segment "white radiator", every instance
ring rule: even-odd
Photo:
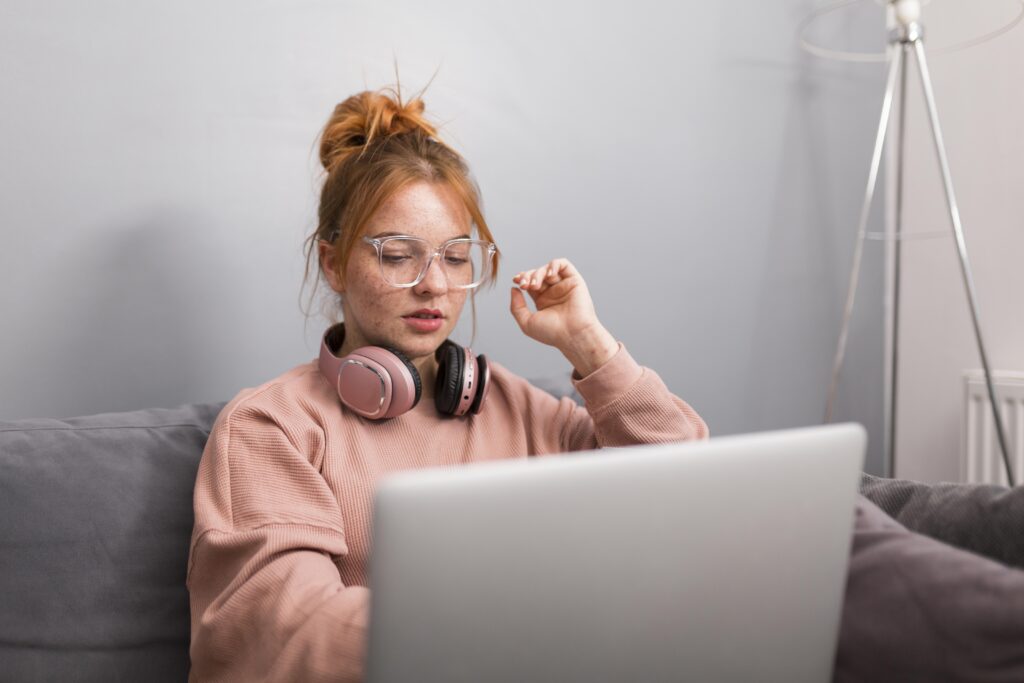
[[[1006,485],[1007,479],[983,373],[979,370],[965,372],[965,384],[961,457],[961,480],[974,483],[990,483]],[[1000,409],[1012,469],[1016,484],[1024,483],[1024,373],[993,372],[994,389]]]

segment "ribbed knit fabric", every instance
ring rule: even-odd
[[[568,398],[556,399],[495,363],[491,363],[492,385],[481,414],[452,419],[437,414],[431,397],[426,397],[410,412],[390,420],[372,423],[343,408],[332,385],[322,376],[315,361],[300,366],[256,388],[243,390],[220,413],[207,443],[198,472],[194,496],[195,520],[188,565],[192,633],[190,681],[356,681],[362,679],[368,611],[367,565],[371,547],[371,502],[377,481],[388,473],[408,469],[541,455],[600,447],[706,438],[707,426],[688,404],[670,393],[655,372],[639,366],[621,345],[615,357],[585,378],[573,381],[586,406],[582,408]]]

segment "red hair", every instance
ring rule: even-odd
[[[404,104],[398,91],[385,89],[377,92],[367,91],[351,96],[336,106],[321,134],[319,156],[326,173],[320,199],[317,229],[306,240],[306,281],[310,273],[310,266],[320,240],[328,241],[337,252],[340,278],[344,281],[346,268],[353,248],[371,217],[394,193],[415,182],[444,183],[453,190],[463,203],[480,238],[492,242],[493,238],[482,213],[479,190],[464,159],[438,137],[436,128],[424,116],[424,101],[417,97]],[[494,255],[489,275],[491,283],[496,279],[499,254]],[[323,264],[317,259],[321,277]]]

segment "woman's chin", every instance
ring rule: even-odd
[[[447,337],[447,330],[441,329],[433,333],[427,334],[403,335],[396,346],[407,356],[411,359],[415,359],[434,355],[436,351],[443,343]]]

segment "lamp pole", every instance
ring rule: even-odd
[[[889,35],[888,74],[880,121],[859,221],[858,236],[844,310],[842,325],[833,364],[826,405],[825,422],[831,421],[839,376],[845,352],[861,263],[868,216],[877,181],[882,151],[888,132],[888,124],[898,81],[899,85],[899,119],[896,144],[895,216],[891,239],[892,247],[890,313],[886,346],[888,359],[885,385],[885,474],[892,476],[895,468],[899,296],[902,219],[907,63],[911,56],[915,57],[927,107],[929,122],[941,172],[943,185],[975,337],[982,365],[997,436],[1009,485],[1015,485],[1001,414],[997,401],[980,325],[974,284],[940,124],[925,52],[920,0],[888,0],[896,25]]]

